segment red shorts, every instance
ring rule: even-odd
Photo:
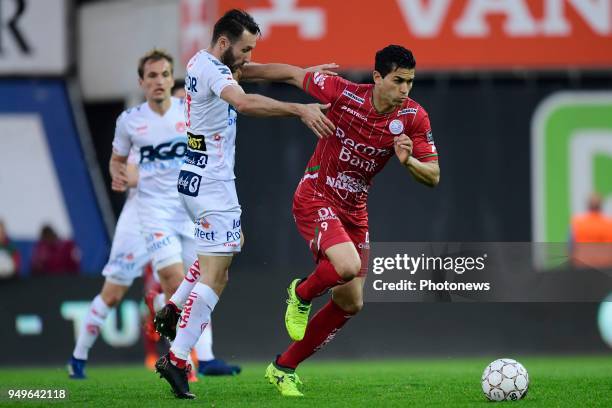
[[[369,249],[369,234],[367,226],[360,226],[343,221],[341,214],[333,205],[321,200],[309,201],[306,206],[304,203],[297,205],[294,201],[293,210],[293,214],[299,232],[308,243],[317,263],[322,259],[326,259],[325,251],[330,247],[340,243],[348,242],[352,242],[355,246],[361,258],[361,269],[358,277],[365,277],[368,271]]]

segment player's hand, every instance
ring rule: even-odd
[[[331,106],[329,103],[325,105],[317,103],[301,105],[302,107],[300,117],[303,123],[311,129],[319,139],[334,135],[335,130],[335,126],[326,116],[323,111]]]
[[[411,139],[406,135],[402,133],[401,135],[394,138],[394,147],[395,153],[399,160],[403,164],[407,164],[408,160],[412,154],[413,147],[413,143]]]
[[[111,190],[118,192],[123,192],[127,190],[128,184],[128,180],[127,167],[125,163],[117,162],[119,161],[112,160],[110,166],[110,172],[112,181],[111,184]]]
[[[320,72],[324,74],[335,76],[338,75],[336,71],[331,71],[339,68],[339,65],[335,63],[329,63],[327,64],[323,64],[305,68],[304,70],[307,72]]]

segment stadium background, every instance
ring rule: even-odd
[[[182,64],[194,51],[207,45],[207,33],[219,12],[236,5],[254,13],[265,31],[253,56],[257,62],[288,62],[298,64],[340,63],[342,72],[354,81],[369,81],[374,51],[392,41],[414,49],[417,61],[417,80],[411,96],[428,109],[441,159],[441,184],[433,191],[412,181],[393,160],[375,181],[369,204],[372,241],[523,241],[560,242],[566,239],[569,214],[582,211],[588,191],[595,188],[604,194],[606,212],[612,213],[612,113],[580,127],[598,130],[607,140],[605,149],[594,153],[593,162],[577,163],[592,172],[586,189],[572,184],[562,161],[548,163],[548,178],[536,178],[536,164],[551,159],[536,154],[538,108],[556,106],[562,94],[571,101],[584,97],[603,101],[612,109],[612,18],[610,1],[508,1],[494,9],[479,1],[379,1],[375,10],[365,0],[355,1],[351,9],[326,1],[132,0],[120,1],[0,0],[0,215],[25,257],[22,279],[0,283],[0,319],[8,328],[0,339],[1,348],[13,351],[0,357],[0,364],[63,364],[73,348],[74,321],[101,287],[100,271],[108,253],[113,225],[125,197],[111,192],[107,170],[115,119],[125,107],[140,101],[135,68],[138,57],[153,46],[164,47],[177,57],[176,78],[184,74]],[[297,119],[262,120],[241,116],[237,148],[237,185],[244,212],[245,250],[233,263],[229,288],[215,313],[215,349],[218,354],[239,360],[268,359],[287,343],[282,324],[284,288],[291,276],[309,273],[313,262],[294,226],[290,211],[291,196],[316,140]],[[530,353],[610,353],[598,324],[599,303],[430,303],[367,304],[364,312],[316,358],[483,355]],[[28,278],[27,259],[42,223],[51,220],[63,236],[74,238],[84,253],[80,277]],[[95,363],[140,361],[143,357],[137,320],[141,287],[135,285],[114,319],[110,319],[92,355]],[[567,186],[568,193],[541,211],[560,215],[552,229],[538,216],[536,197],[558,184]],[[257,84],[244,89],[284,100],[309,101],[299,90],[276,84]],[[257,318],[244,321],[244,307],[256,309]]]

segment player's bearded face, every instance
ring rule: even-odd
[[[147,100],[151,100],[160,103],[169,98],[174,82],[171,63],[164,59],[156,61],[147,61],[144,66],[144,70],[143,77],[140,81],[140,85],[144,92]]]
[[[222,63],[229,67],[232,72],[235,72],[251,60],[251,54],[256,44],[256,36],[245,30],[240,38],[233,43],[222,53],[220,60]]]
[[[235,47],[231,46],[222,54],[220,59],[222,63],[229,67],[232,72],[234,72],[244,64],[238,66],[236,62],[238,60],[237,59],[234,54],[234,48]]]

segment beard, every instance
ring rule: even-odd
[[[229,47],[221,56],[220,61],[224,64],[229,67],[232,73],[236,72],[243,64],[236,64],[236,59],[232,51],[232,47]]]

